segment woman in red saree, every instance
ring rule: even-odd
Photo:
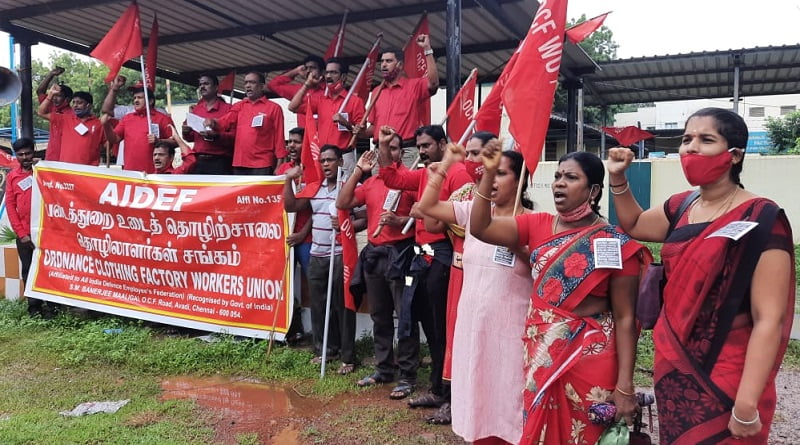
[[[471,233],[485,242],[513,247],[521,245],[530,247],[534,285],[523,335],[525,383],[523,394],[524,425],[521,444],[595,444],[604,428],[589,421],[588,410],[593,403],[611,400],[618,406],[618,417],[629,421],[637,408],[632,379],[637,335],[634,319],[634,303],[641,265],[649,259],[649,253],[627,235],[608,225],[598,212],[604,174],[602,162],[597,156],[583,152],[569,154],[560,160],[552,187],[557,214],[537,213],[504,218],[491,215],[489,203],[480,196],[490,196],[499,153],[488,148],[483,153],[485,171],[474,200],[471,217]]]
[[[653,332],[656,353],[654,375],[659,416],[660,444],[766,444],[776,404],[775,377],[788,343],[795,297],[794,264],[791,228],[782,210],[773,202],[744,190],[739,180],[748,133],[744,119],[727,109],[707,108],[694,113],[687,121],[680,150],[682,167],[688,183],[699,187],[700,195],[681,215],[678,211],[689,192],[674,195],[663,206],[642,211],[631,194],[624,173],[632,158],[630,150],[617,147],[609,151],[608,167],[614,201],[621,226],[636,239],[665,242],[662,253],[667,279],[662,310]],[[674,230],[669,234],[670,221],[675,221]]]

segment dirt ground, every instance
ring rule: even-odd
[[[412,410],[407,408],[405,401],[394,401],[387,399],[392,385],[385,385],[347,394],[326,400],[305,395],[303,385],[292,387],[277,387],[250,380],[178,378],[163,381],[164,399],[193,398],[215,424],[217,443],[226,445],[249,444],[254,443],[284,445],[317,444],[464,444],[462,440],[451,432],[450,427],[426,425],[423,419],[433,410]],[[770,436],[770,444],[787,445],[800,443],[800,431],[794,422],[800,415],[800,371],[780,371],[776,384],[779,396],[777,411]],[[653,443],[657,444],[657,414],[653,410],[654,421]]]

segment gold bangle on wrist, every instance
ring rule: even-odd
[[[487,197],[482,194],[476,189],[474,189],[473,192],[476,196],[485,200],[491,202],[491,199]]]
[[[635,395],[635,392],[630,393],[624,391],[617,386],[615,389],[616,391],[625,396],[632,397],[636,396]]]

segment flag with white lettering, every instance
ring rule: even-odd
[[[404,55],[404,71],[409,78],[419,78],[426,77],[429,69],[426,56],[422,47],[417,44],[417,38],[422,34],[430,36],[429,24],[427,14],[423,14],[409,39],[403,47]],[[419,103],[421,120],[425,126],[431,123],[431,102],[429,98]],[[437,69],[434,65],[433,69]]]
[[[109,82],[115,79],[124,62],[142,54],[142,43],[138,3],[134,0],[119,19],[91,52],[90,55],[104,63],[109,68],[109,72],[104,81]]]
[[[475,117],[475,95],[477,76],[477,69],[473,69],[465,82],[451,103],[447,111],[447,133],[451,141],[458,141],[467,129],[470,123]]]
[[[339,235],[339,240],[342,246],[342,255],[344,282],[344,301],[345,307],[353,311],[358,311],[358,306],[353,295],[350,290],[350,286],[358,259],[358,249],[350,210],[346,210],[338,209],[337,213],[340,230]]]
[[[304,135],[301,150],[301,163],[303,167],[303,180],[306,184],[319,183],[324,177],[321,166],[319,162],[320,150],[320,142],[316,120],[312,112],[306,113],[306,119],[304,131]],[[305,187],[308,191],[309,186]]]
[[[518,59],[510,71],[502,92],[502,100],[510,120],[509,130],[514,138],[518,150],[523,154],[529,173],[533,175],[543,150],[559,73],[564,42],[564,31],[566,19],[567,0],[541,0],[525,40],[518,49]]]
[[[502,92],[509,73],[516,62],[519,53],[516,50],[512,55],[495,83],[487,96],[483,101],[475,117],[476,121],[476,131],[487,131],[495,135],[500,135],[502,112]]]

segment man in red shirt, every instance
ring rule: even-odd
[[[103,104],[103,121],[106,138],[113,145],[121,140],[125,143],[123,151],[124,160],[123,169],[128,170],[143,171],[147,173],[155,173],[152,157],[155,143],[164,140],[169,141],[172,135],[171,129],[172,123],[171,118],[155,109],[155,98],[152,90],[148,88],[149,105],[146,100],[143,83],[139,81],[128,89],[133,92],[133,102],[134,112],[124,115],[115,128],[109,120],[113,115],[113,109],[119,89],[124,86],[125,78],[119,75],[112,83],[107,96]],[[147,111],[146,106],[149,106],[151,123],[148,129]]]
[[[60,122],[51,120],[50,124],[48,145],[46,150],[45,159],[59,161],[61,151],[63,128]],[[50,106],[48,112],[52,114],[71,114],[70,106],[73,96],[73,92],[71,88],[65,85],[59,85],[61,90],[50,98]],[[59,67],[55,67],[48,73],[39,85],[36,91],[40,104],[44,101],[48,94],[49,87],[54,78],[64,73],[64,68]]]
[[[355,95],[351,95],[341,114],[339,111],[348,93],[344,86],[349,68],[341,59],[333,58],[327,62],[324,77],[326,88],[320,88],[322,77],[309,73],[305,82],[292,99],[288,107],[290,111],[297,111],[304,100],[308,105],[308,112],[318,115],[318,131],[320,143],[335,145],[342,148],[344,165],[343,170],[344,175],[350,175],[355,167],[355,147],[350,147],[354,125],[362,120],[365,112],[363,100]]]
[[[362,155],[348,181],[343,185],[337,198],[337,207],[345,209],[366,205],[369,243],[362,249],[354,280],[363,279],[373,325],[374,353],[377,363],[374,373],[358,381],[357,385],[363,387],[394,381],[396,362],[400,372],[400,379],[389,397],[393,399],[402,399],[412,392],[416,384],[419,355],[419,341],[410,337],[399,337],[395,356],[393,344],[395,335],[394,322],[394,313],[400,314],[403,288],[402,271],[392,276],[391,269],[397,259],[410,254],[414,237],[413,233],[402,234],[402,229],[410,218],[409,214],[414,200],[414,192],[393,190],[385,185],[380,175],[369,177],[361,187],[357,185],[364,175],[372,171],[376,160],[376,152],[368,151]],[[407,170],[400,161],[402,150],[400,137],[395,133],[388,145],[392,161],[399,170]]]
[[[38,115],[51,122],[51,126],[55,125],[62,128],[60,161],[86,165],[99,165],[101,151],[106,139],[101,121],[92,113],[93,99],[91,93],[80,91],[73,94],[72,107],[73,113],[60,113],[52,112],[52,102],[54,98],[62,94],[60,85],[54,85],[42,101],[37,111]]]
[[[436,93],[439,86],[439,79],[435,60],[428,35],[420,35],[416,43],[423,48],[429,69],[426,77],[410,79],[405,75],[403,67],[404,53],[399,49],[390,49],[383,51],[380,61],[381,73],[384,80],[381,92],[369,116],[370,125],[366,130],[365,134],[377,143],[379,130],[385,125],[394,128],[404,141],[403,147],[413,147],[415,141],[414,133],[417,128],[431,124],[424,121],[425,117],[421,111],[421,107],[427,104],[427,100]]]
[[[265,78],[263,74],[255,71],[245,74],[245,99],[233,105],[225,115],[219,118],[206,118],[204,124],[210,128],[226,131],[236,126],[233,163],[234,175],[272,175],[276,167],[280,166],[286,154],[284,136],[284,124],[282,108],[266,98],[263,91]]]
[[[398,336],[418,336],[416,329],[417,322],[421,323],[428,341],[432,360],[430,393],[417,397],[409,402],[410,407],[441,407],[449,417],[450,387],[442,378],[446,340],[446,323],[447,291],[453,251],[452,246],[444,233],[432,233],[426,229],[420,214],[412,209],[412,216],[418,217],[415,236],[418,247],[403,294],[403,309],[398,327]],[[379,157],[380,173],[388,187],[417,192],[415,200],[419,201],[427,184],[427,169],[402,170],[392,163],[387,143],[395,132],[391,127],[382,127],[380,131]],[[437,124],[418,128],[415,133],[416,143],[421,159],[426,166],[433,162],[441,161],[447,146],[447,138],[443,128]],[[463,163],[458,163],[447,172],[440,194],[440,200],[447,200],[453,192],[472,180]],[[440,423],[443,417],[438,414],[427,419],[431,423]],[[407,313],[414,311],[410,320]]]
[[[302,65],[275,77],[267,84],[268,89],[272,91],[279,96],[291,101],[310,74],[316,77],[320,77],[325,66],[325,62],[321,57],[313,55],[308,55],[304,60]],[[306,121],[306,101],[304,100],[295,112],[297,117],[297,126],[304,126]],[[306,94],[310,94],[315,91],[324,90],[324,85],[318,85],[316,89],[309,90]],[[300,82],[293,83],[297,77]]]
[[[35,142],[29,138],[21,138],[12,143],[15,154],[19,163],[19,167],[9,172],[6,179],[5,195],[7,212],[12,229],[16,235],[16,244],[19,257],[22,265],[21,278],[26,283],[32,260],[34,244],[31,238],[31,200],[33,181],[32,170]],[[38,314],[43,316],[50,315],[42,300],[28,298],[28,311],[31,316]]]
[[[176,129],[173,126],[171,129],[173,133],[172,139],[168,141],[160,141],[155,144],[153,155],[153,161],[156,174],[194,174],[194,169],[196,165],[196,155],[192,148],[179,136]],[[176,145],[181,148],[182,164],[176,168],[172,166],[176,152]]]
[[[193,130],[185,123],[182,128],[182,134],[185,141],[194,142],[194,150],[196,161],[192,174],[230,175],[233,171],[232,164],[235,131],[229,130],[218,132],[210,129],[205,131],[199,132]],[[218,95],[219,82],[216,76],[202,74],[199,78],[199,91],[201,98],[193,109],[192,113],[202,118],[219,118],[223,116],[230,110],[231,106]]]
[[[312,213],[311,209],[304,209],[297,212],[294,227],[294,232],[286,237],[287,244],[294,250],[295,261],[300,263],[303,281],[307,281],[310,258],[311,241],[311,219]],[[290,130],[286,146],[288,153],[287,160],[278,169],[275,174],[282,175],[294,167],[301,165],[300,156],[304,134],[304,128],[297,127]],[[300,290],[298,290],[295,297],[295,308],[290,326],[286,336],[287,343],[296,343],[303,339],[305,331],[302,324],[302,314]],[[306,185],[298,178],[296,183],[299,191]]]

